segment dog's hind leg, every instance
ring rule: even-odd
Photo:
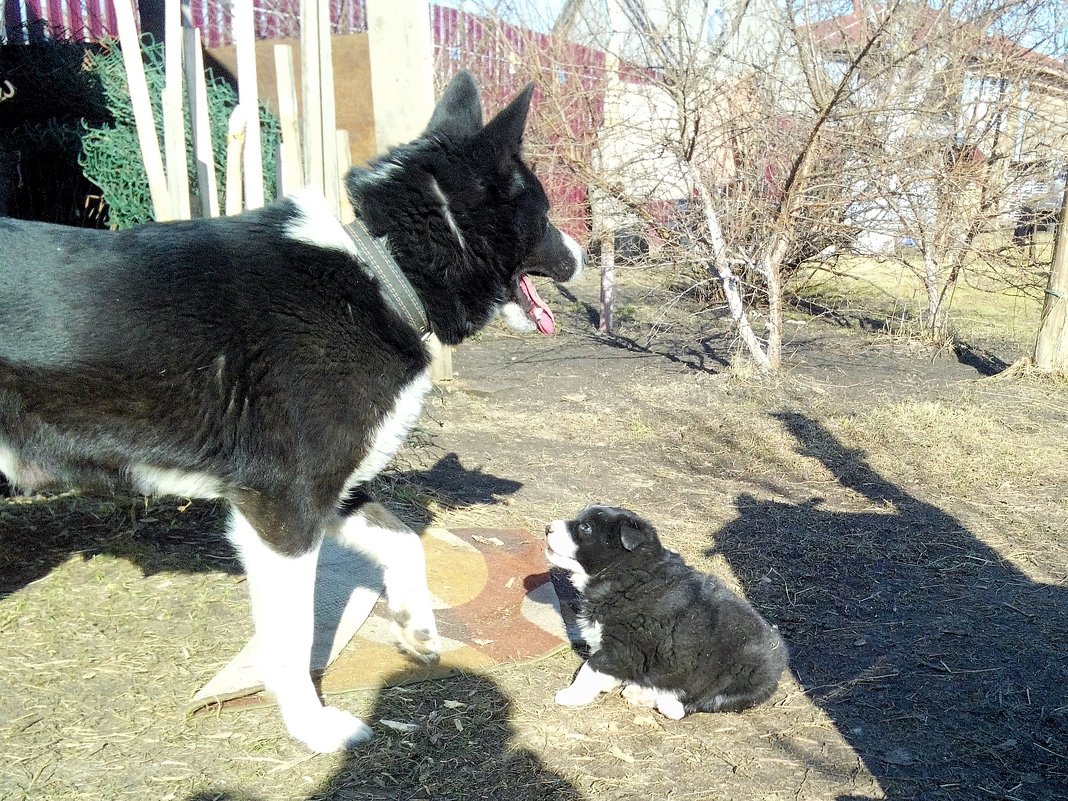
[[[366,555],[382,567],[386,598],[394,623],[394,639],[402,651],[424,662],[435,662],[440,655],[441,643],[434,618],[432,601],[426,578],[425,556],[419,536],[378,503],[364,496],[361,503],[345,506],[335,528],[335,536],[342,545]]]
[[[238,552],[246,570],[256,634],[257,662],[261,678],[267,690],[274,694],[286,726],[291,735],[314,751],[323,753],[337,751],[356,744],[370,737],[371,729],[356,717],[342,710],[323,706],[310,677],[310,661],[314,630],[314,592],[319,540],[309,551],[297,556],[288,556],[271,549],[245,515],[234,508],[228,536]]]

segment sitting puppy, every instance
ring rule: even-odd
[[[654,707],[668,718],[679,719],[694,711],[737,711],[762,703],[772,695],[788,662],[787,648],[777,631],[748,603],[713,578],[688,567],[679,555],[662,547],[654,527],[633,513],[621,508],[589,506],[575,519],[554,521],[546,526],[547,556],[550,563],[569,572],[571,581],[580,594],[578,624],[590,653],[571,685],[555,694],[556,703],[569,706],[587,705],[600,694],[624,685],[623,696],[634,705]]]

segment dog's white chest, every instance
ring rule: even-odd
[[[419,419],[426,395],[431,387],[430,374],[428,370],[420,374],[401,390],[396,399],[393,407],[384,417],[371,436],[371,446],[366,455],[346,481],[346,489],[355,485],[372,479],[386,466],[403,444],[406,438]]]

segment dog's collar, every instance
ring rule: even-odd
[[[357,218],[343,227],[355,244],[359,259],[367,274],[378,281],[383,290],[385,299],[390,307],[416,330],[424,341],[431,335],[432,331],[425,309],[414,288],[391,254],[385,239],[373,237],[361,221]]]

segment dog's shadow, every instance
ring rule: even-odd
[[[45,576],[73,555],[87,560],[101,553],[131,561],[148,577],[161,572],[202,572],[242,573],[241,565],[224,535],[228,514],[225,503],[124,495],[98,496],[69,493],[47,496],[0,498],[0,599]],[[392,509],[390,493],[397,485],[406,490],[401,518],[418,529],[429,521],[422,498],[428,494],[456,508],[495,501],[519,491],[521,483],[462,465],[456,453],[447,453],[428,469],[400,471],[384,482],[379,498]]]
[[[969,532],[960,521],[887,481],[868,464],[862,452],[848,449],[817,421],[792,413],[777,415],[798,444],[798,452],[821,461],[841,484],[884,509],[853,513],[822,508],[822,499],[793,504],[741,495],[735,500],[737,518],[715,534],[713,552],[723,554],[759,609],[778,624],[791,649],[793,669],[810,699],[825,711],[880,784],[887,798],[972,799],[979,797],[1030,799],[1068,798],[1068,662],[1067,658],[1068,590],[1034,581]]]
[[[579,801],[583,796],[571,783],[548,768],[533,752],[516,744],[510,700],[492,678],[475,673],[465,673],[416,688],[402,686],[407,678],[404,673],[388,677],[367,720],[375,728],[375,738],[348,753],[339,770],[311,797],[323,801],[355,801],[359,799],[395,799],[418,798],[447,799],[507,799],[511,801]],[[251,795],[209,792],[195,795],[186,801],[254,801]]]

